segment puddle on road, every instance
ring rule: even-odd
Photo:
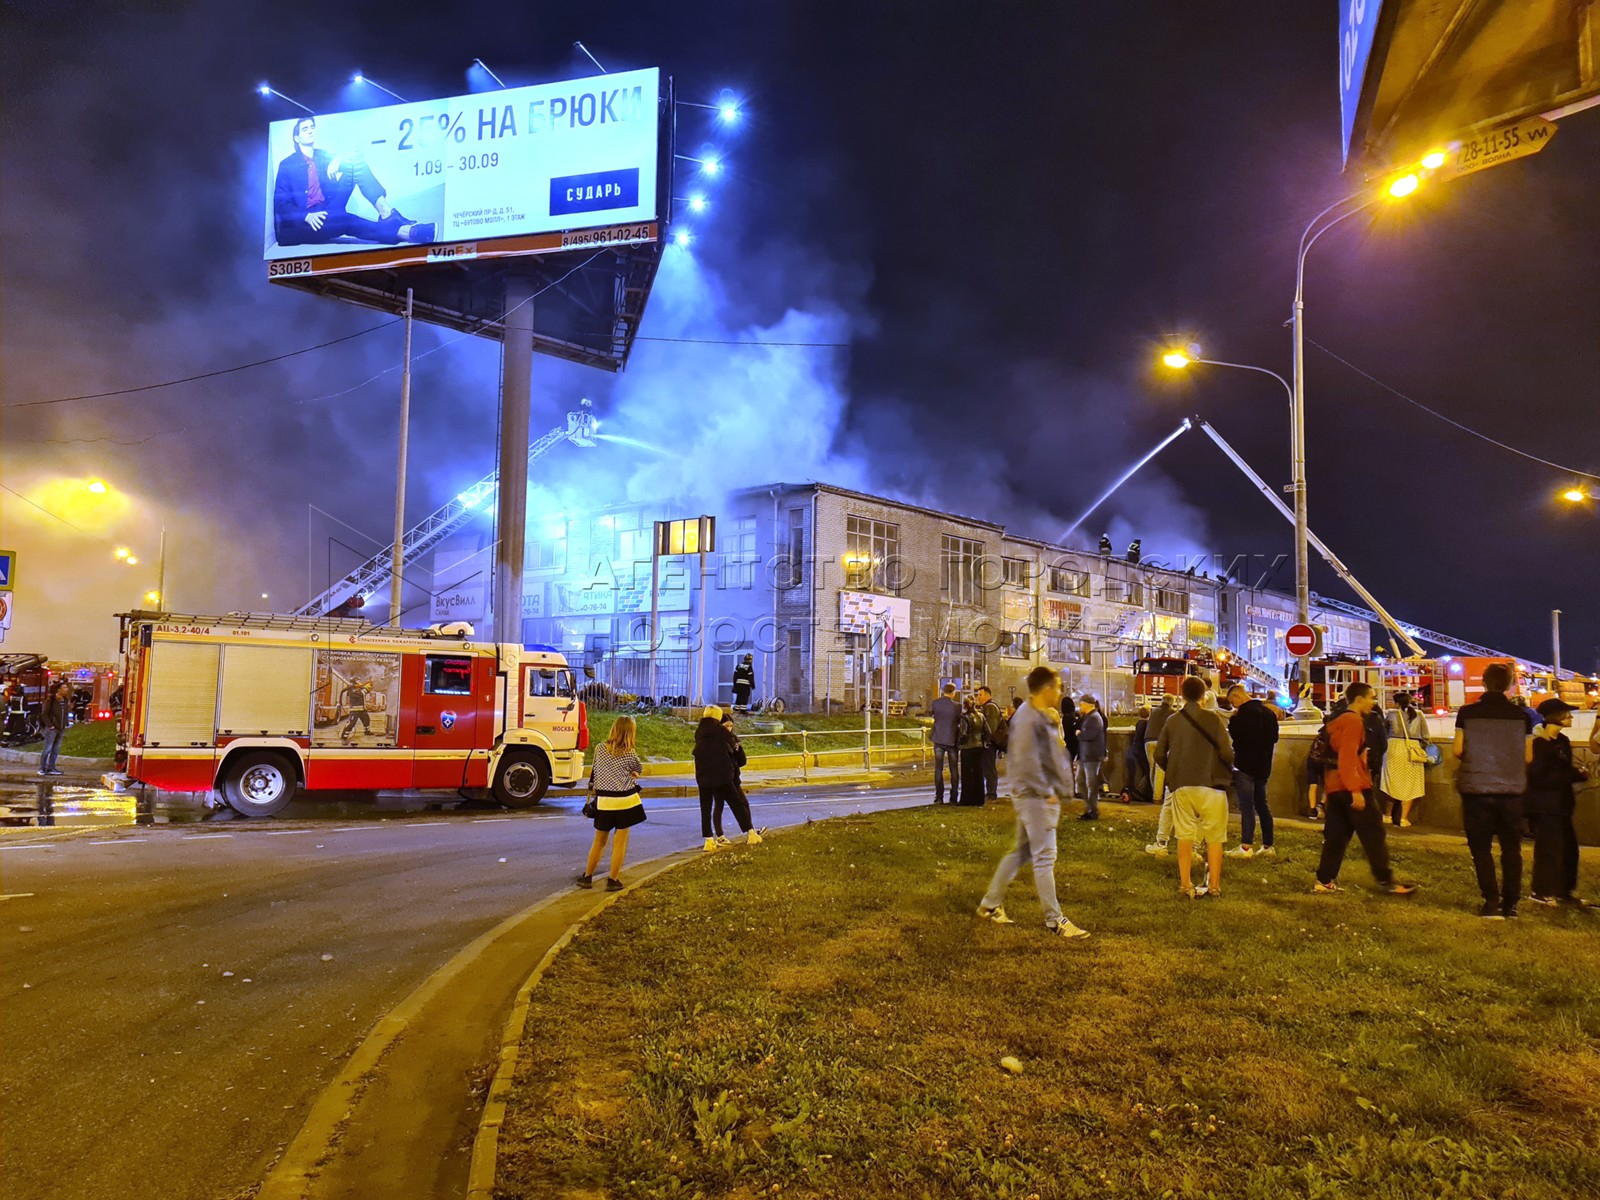
[[[0,779],[0,827],[116,827],[236,823],[267,827],[276,823],[366,820],[412,814],[511,815],[497,805],[421,793],[362,793],[295,800],[273,819],[259,821],[243,818],[224,806],[211,807],[199,795],[119,793],[105,787],[78,783]],[[562,810],[566,798],[581,804],[581,795],[552,795],[533,812]]]

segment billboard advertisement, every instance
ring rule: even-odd
[[[264,245],[270,273],[293,274],[470,257],[499,245],[520,252],[654,240],[657,201],[660,75],[654,68],[450,98],[280,120],[270,124],[266,159]]]
[[[1374,45],[1382,0],[1341,0],[1340,13],[1339,79],[1343,153],[1347,162],[1350,156],[1351,144],[1368,68]]]

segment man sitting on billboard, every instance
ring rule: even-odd
[[[436,229],[432,223],[410,222],[389,203],[386,188],[376,179],[362,154],[335,156],[316,147],[316,120],[308,115],[295,122],[292,132],[296,150],[278,164],[273,200],[275,235],[279,245],[328,244],[346,236],[373,244],[432,243]],[[345,211],[357,187],[376,210],[380,220],[374,221]]]

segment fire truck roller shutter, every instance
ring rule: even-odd
[[[539,804],[551,784],[552,772],[549,761],[540,750],[527,748],[513,748],[506,751],[502,756],[497,769],[492,789],[496,801],[508,808],[524,808]]]
[[[224,650],[224,673],[217,725],[219,735],[256,736],[305,736],[309,729],[312,686],[312,654],[303,646],[280,646],[227,645]]]
[[[282,810],[293,798],[297,789],[296,767],[285,753],[271,750],[246,751],[229,759],[221,784],[222,796],[228,805],[242,816],[253,817],[271,816]]]
[[[147,660],[149,664],[148,703],[146,710],[150,715],[144,731],[146,748],[203,746],[214,744],[220,646],[213,644],[174,643],[156,639]]]

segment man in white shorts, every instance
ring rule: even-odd
[[[1207,689],[1203,679],[1191,675],[1182,681],[1184,705],[1165,723],[1156,747],[1155,760],[1165,771],[1166,785],[1172,797],[1174,834],[1178,844],[1178,859],[1181,893],[1190,898],[1201,896],[1220,897],[1223,859],[1228,823],[1227,788],[1232,778],[1233,750],[1227,727],[1218,713],[1201,705]],[[1208,883],[1197,890],[1192,884],[1192,854],[1197,840],[1206,843]]]

